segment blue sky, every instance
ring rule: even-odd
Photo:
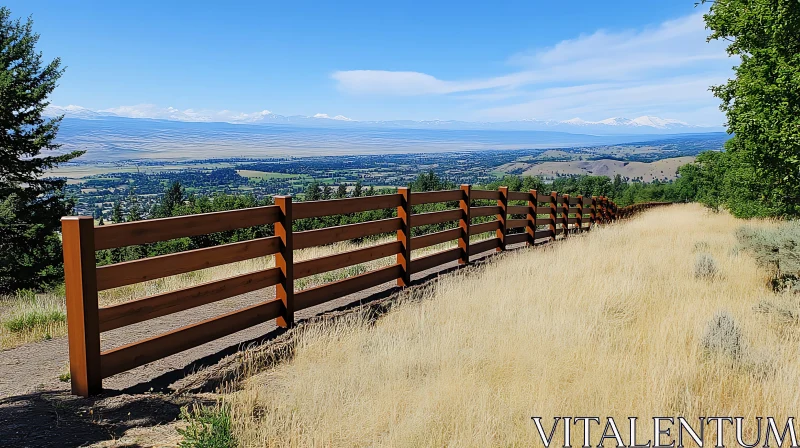
[[[701,9],[694,8],[694,0],[595,0],[504,2],[403,2],[383,5],[378,2],[279,2],[143,1],[63,1],[5,0],[15,17],[33,15],[45,59],[60,56],[68,69],[51,101],[57,106],[75,105],[95,110],[109,110],[127,116],[244,121],[266,111],[284,115],[337,115],[359,120],[438,119],[485,121],[582,118],[586,120],[649,115],[682,120],[693,124],[718,125],[725,121],[707,87],[729,78],[735,61],[726,56],[723,43],[706,43]]]

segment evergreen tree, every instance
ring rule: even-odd
[[[140,203],[135,191],[135,188],[131,187],[128,196],[128,215],[127,222],[133,222],[142,220],[144,217]],[[135,245],[127,248],[127,255],[125,256],[126,260],[134,260],[146,257],[147,253],[147,248],[143,245]]]
[[[358,180],[355,185],[352,197],[361,197],[363,193],[362,191],[363,187],[362,181]]]
[[[345,198],[347,195],[347,188],[346,184],[340,184],[337,189],[335,196],[338,199]]]
[[[327,200],[332,198],[332,190],[331,186],[326,184],[323,188],[322,193],[322,199],[323,199]]]
[[[613,181],[610,198],[611,197],[613,199],[617,197],[622,192],[623,188],[623,182],[620,174],[616,174]]]
[[[304,201],[316,201],[322,199],[322,187],[320,182],[314,179],[306,188],[304,196]]]
[[[128,215],[127,222],[141,221],[144,218],[142,212],[140,204],[135,192],[135,187],[130,187],[128,194]]]
[[[455,188],[455,186],[452,182],[446,181],[439,177],[433,170],[429,170],[428,172],[420,173],[409,186],[412,192],[415,191],[419,192],[428,191],[450,190]]]
[[[178,181],[173,181],[166,189],[162,196],[159,204],[154,207],[153,213],[153,217],[158,218],[169,217],[174,216],[176,207],[182,206],[186,199],[184,187]]]
[[[63,192],[66,180],[43,177],[47,170],[81,155],[80,151],[54,156],[42,156],[41,152],[59,149],[55,139],[62,117],[46,119],[42,114],[49,103],[48,98],[55,88],[63,70],[59,58],[47,63],[42,60],[42,54],[35,49],[40,35],[33,32],[33,20],[13,20],[9,9],[0,6],[0,293],[8,293],[21,288],[43,288],[56,284],[63,276],[61,244],[58,234],[61,216],[72,214],[73,201],[66,198]]]
[[[120,201],[116,201],[112,208],[111,221],[116,224],[121,223],[126,221],[123,216],[122,207]]]

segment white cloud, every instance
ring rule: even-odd
[[[507,63],[516,69],[500,76],[474,79],[441,79],[429,74],[412,71],[356,70],[334,72],[332,76],[341,90],[354,94],[408,96],[431,95],[447,95],[473,102],[476,116],[512,119],[539,117],[563,119],[570,113],[581,111],[599,118],[608,116],[609,110],[625,110],[638,117],[636,110],[652,110],[659,114],[700,105],[706,110],[717,102],[707,91],[709,85],[724,81],[735,62],[728,58],[722,42],[706,42],[707,33],[701,11],[675,20],[666,21],[655,27],[612,32],[603,30],[560,42],[548,48],[541,48],[509,56]],[[717,111],[706,118],[716,124],[722,121]]]
[[[618,83],[609,83],[561,88],[542,89],[532,93],[527,101],[506,105],[487,107],[480,113],[491,119],[501,120],[514,119],[519,116],[558,119],[564,119],[578,116],[583,118],[598,119],[610,116],[637,116],[642,114],[661,115],[675,117],[700,125],[718,126],[723,123],[715,101],[708,87],[725,81],[725,75],[718,76],[682,77],[663,79],[656,83],[646,81]]]
[[[720,63],[730,65],[723,44],[717,42],[707,43],[702,14],[698,13],[680,19],[665,22],[656,28],[612,33],[603,30],[559,43],[552,47],[514,55],[509,58],[509,65],[520,66],[524,69],[500,76],[480,79],[458,80],[441,80],[429,74],[411,71],[356,70],[334,72],[332,76],[342,90],[354,93],[400,95],[447,94],[492,89],[514,89],[529,85],[557,82],[614,81],[630,79],[659,70],[689,68],[705,64],[714,64],[719,67]]]

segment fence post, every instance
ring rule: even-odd
[[[598,199],[598,211],[600,225],[605,223],[604,204],[604,198],[605,197],[601,196]]]
[[[68,333],[71,390],[73,394],[85,397],[99,393],[102,389],[102,379],[100,369],[100,338],[94,238],[94,220],[90,217],[71,216],[62,218],[62,233]]]
[[[506,250],[507,220],[508,192],[508,186],[502,186],[497,189],[500,193],[500,199],[498,199],[497,204],[500,208],[500,214],[497,215],[497,219],[500,223],[500,228],[496,232],[497,237],[500,239],[500,244],[497,250],[498,252]]]
[[[606,222],[605,200],[605,196],[600,196],[600,197],[597,201],[597,210],[600,215],[600,224],[605,224]]]
[[[459,226],[461,230],[461,235],[458,241],[458,245],[461,250],[461,257],[459,260],[459,264],[468,264],[470,256],[469,245],[470,245],[471,205],[471,185],[467,184],[462,184],[460,188],[462,192],[462,198],[459,203],[459,206],[462,213],[459,222]]]
[[[275,235],[279,237],[281,241],[281,250],[276,255],[276,266],[281,270],[281,280],[276,286],[276,297],[282,301],[284,305],[284,315],[277,318],[276,323],[279,327],[288,328],[294,326],[294,278],[293,267],[292,196],[275,196],[274,201],[275,205],[279,206],[281,213],[280,219],[274,225]]]
[[[556,191],[552,191],[550,195],[550,217],[551,223],[549,226],[551,233],[551,242],[554,242],[556,239],[556,213],[558,193]]]
[[[562,213],[563,222],[562,226],[564,237],[565,239],[568,235],[569,231],[568,217],[569,213],[569,205],[570,195],[565,193],[562,197]]]
[[[410,198],[411,192],[409,187],[399,187],[397,191],[401,198],[401,203],[397,208],[397,215],[402,221],[401,227],[397,232],[397,240],[402,242],[402,246],[401,250],[397,255],[397,264],[401,265],[402,271],[401,276],[397,280],[397,285],[405,287],[410,285],[411,281],[411,273],[410,269],[411,257],[411,211]]]
[[[577,208],[578,210],[576,214],[576,233],[583,233],[583,196],[578,194],[577,199]]]
[[[536,220],[536,208],[538,204],[537,200],[538,194],[538,190],[533,189],[529,191],[528,209],[529,208],[527,219],[528,223],[526,229],[528,237],[527,246],[533,246],[535,242]]]
[[[596,223],[596,217],[597,199],[596,195],[591,197],[590,212],[590,228],[594,227]]]

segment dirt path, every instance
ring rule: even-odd
[[[53,446],[55,439],[62,446],[80,446],[115,438],[132,428],[143,426],[156,426],[174,421],[178,416],[180,407],[197,400],[199,395],[183,396],[172,393],[206,377],[220,361],[250,345],[271,341],[285,332],[268,322],[103,380],[104,393],[97,398],[79,399],[69,395],[69,383],[58,380],[60,374],[67,371],[68,350],[66,337],[29,344],[0,352],[0,446]],[[101,340],[103,350],[139,340],[275,297],[273,288],[268,288],[182,312],[104,333]],[[296,320],[301,321],[330,311],[343,309],[390,296],[399,290],[392,281],[373,288],[319,305],[296,313]],[[458,266],[455,262],[413,275],[414,284],[420,284],[454,269]]]

